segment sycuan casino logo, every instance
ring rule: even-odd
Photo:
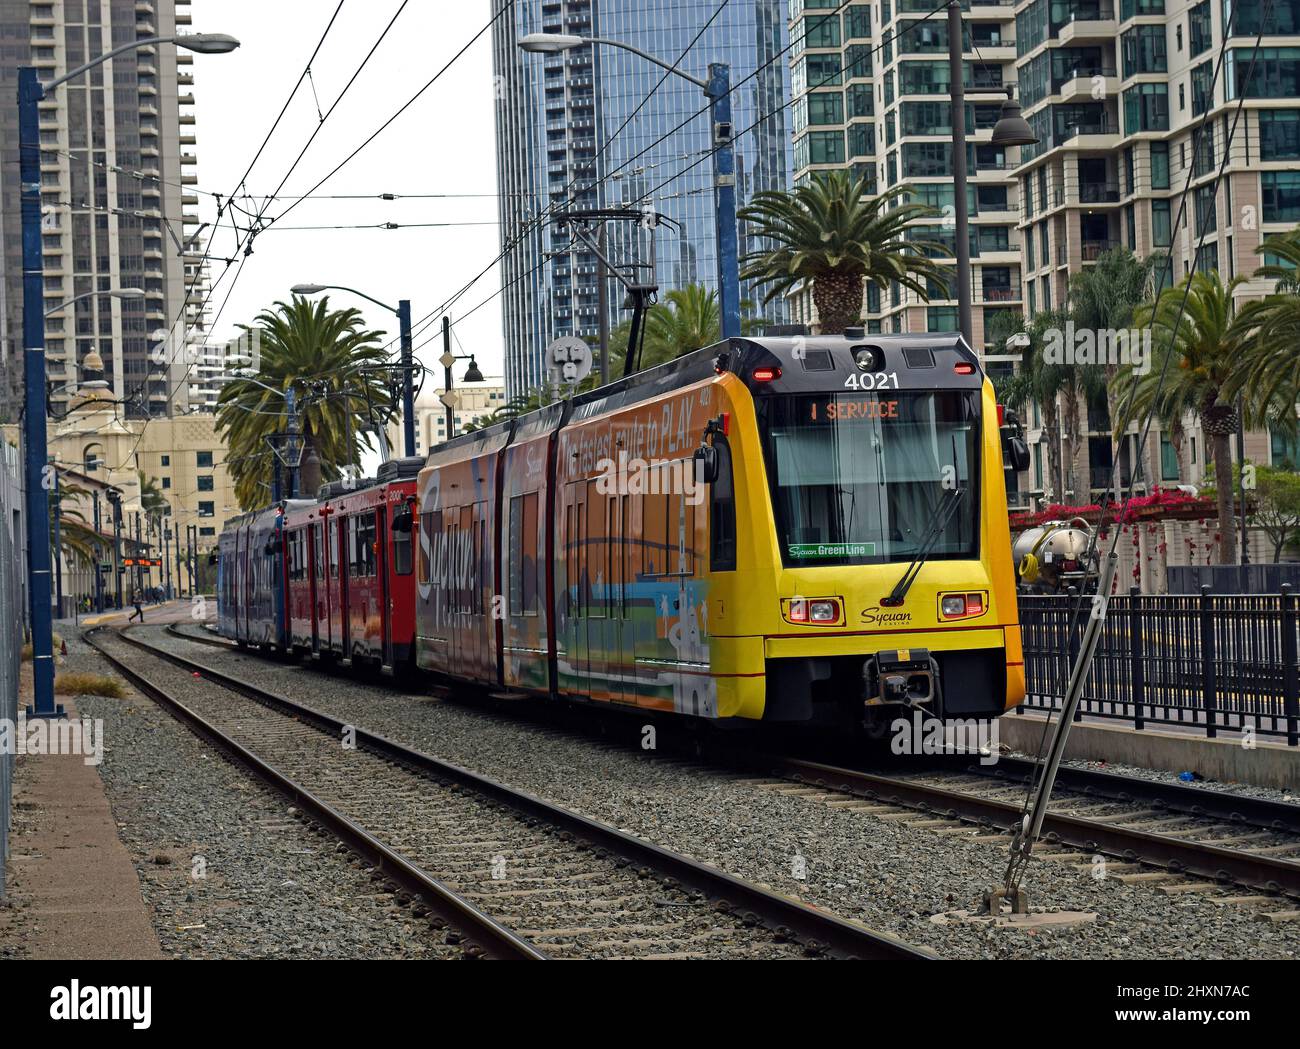
[[[860,613],[860,622],[865,625],[903,625],[910,624],[912,617],[911,611],[885,610],[876,605],[863,609]]]

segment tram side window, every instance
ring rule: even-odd
[[[528,493],[511,498],[509,526],[509,606],[511,615],[537,615],[537,540],[538,534],[537,493]]]
[[[713,571],[735,570],[737,566],[737,537],[732,458],[728,442],[716,437],[713,444],[717,454],[718,470],[717,480],[710,486],[709,499],[710,531],[710,566]]]
[[[415,531],[414,516],[407,511],[397,511],[408,514],[410,522],[404,531],[398,531],[393,534],[393,570],[396,575],[410,575],[412,571],[412,547]]]
[[[376,540],[375,518],[373,512],[367,511],[348,519],[350,560],[350,574],[354,577],[374,576],[375,572],[375,555],[374,544]]]

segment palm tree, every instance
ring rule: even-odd
[[[82,486],[60,479],[57,490],[51,489],[48,495],[51,519],[53,519],[57,502],[59,521],[59,548],[55,549],[53,530],[51,530],[51,555],[57,557],[60,550],[66,562],[90,566],[95,563],[98,537],[78,507],[83,498],[90,499],[90,492]]]
[[[289,430],[285,397],[271,391],[295,390],[298,428],[304,436],[300,492],[313,493],[321,478],[312,475],[313,465],[319,458],[319,472],[327,481],[340,477],[340,468],[358,460],[361,446],[371,447],[366,427],[384,422],[393,399],[380,373],[361,369],[388,365],[376,331],[366,330],[358,309],[329,310],[327,296],[313,301],[295,295],[290,303],[279,302],[256,317],[256,334],[260,342],[260,359],[254,380],[238,376],[227,383],[218,398],[217,425],[228,443],[228,465],[239,502],[246,510],[269,502],[268,480],[274,469],[273,455],[263,438]]]
[[[668,292],[664,299],[646,310],[640,366],[642,370],[665,363],[685,354],[721,342],[721,320],[717,292],[701,284],[690,284]],[[612,331],[610,341],[611,379],[622,377],[631,325],[630,320],[621,323]],[[742,333],[752,331],[761,321],[752,316],[742,317]],[[753,303],[746,301],[741,303],[742,313],[753,313]]]
[[[1245,353],[1251,343],[1250,325],[1234,315],[1233,294],[1246,278],[1238,276],[1225,285],[1216,271],[1191,274],[1178,285],[1165,290],[1154,303],[1139,308],[1135,315],[1136,324],[1152,329],[1153,358],[1145,374],[1134,377],[1132,365],[1121,368],[1111,383],[1113,402],[1128,405],[1128,411],[1115,419],[1115,433],[1120,435],[1132,420],[1142,418],[1149,410],[1162,419],[1176,418],[1188,410],[1197,412],[1215,464],[1216,476],[1231,478],[1230,438],[1237,431],[1239,414],[1235,391],[1240,391],[1241,419],[1248,428],[1261,424],[1270,414],[1269,400],[1260,389],[1243,386]],[[1216,485],[1221,564],[1234,564],[1237,560],[1231,483]],[[1186,306],[1180,320],[1179,311],[1186,293]],[[1132,382],[1131,402],[1127,393]]]
[[[912,191],[909,187],[897,186],[873,198],[868,196],[866,179],[853,180],[848,172],[838,171],[819,176],[794,191],[760,191],[738,215],[764,246],[746,256],[741,277],[769,287],[763,303],[809,285],[824,334],[838,334],[861,316],[865,281],[884,289],[897,282],[929,302],[927,281],[947,290],[947,268],[934,260],[951,252],[939,242],[907,238],[908,223],[940,214],[936,209],[915,203],[892,206],[897,198]]]
[[[1048,477],[1056,501],[1063,501],[1066,487],[1061,451],[1061,416],[1058,397],[1074,381],[1069,366],[1063,363],[1049,361],[1045,352],[1046,332],[1052,329],[1063,329],[1068,318],[1063,310],[1050,310],[1037,313],[1027,324],[1022,317],[1018,330],[1028,331],[1031,338],[1030,348],[1023,353],[1019,371],[1002,385],[999,394],[1006,405],[1022,412],[1030,404],[1038,403],[1041,413],[1042,429],[1047,437]]]
[[[1300,344],[1300,227],[1289,232],[1266,238],[1256,250],[1279,257],[1283,263],[1266,265],[1256,270],[1253,277],[1275,280],[1275,290],[1260,300],[1247,304],[1241,311],[1241,323],[1251,326],[1253,337],[1248,353],[1248,365],[1240,384],[1258,388],[1261,397],[1270,402],[1280,404],[1294,404],[1300,395],[1300,355],[1295,350]],[[1289,432],[1295,426],[1294,412],[1278,412],[1277,423]]]

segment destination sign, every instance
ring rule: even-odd
[[[856,398],[851,400],[837,397],[829,401],[812,400],[808,402],[811,422],[874,421],[891,421],[899,418],[899,400],[860,399]]]
[[[873,557],[876,553],[876,544],[872,542],[861,543],[790,544],[787,551],[791,557],[802,559],[860,557]]]

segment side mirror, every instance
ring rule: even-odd
[[[208,557],[208,564],[214,566],[219,563],[219,556],[217,552],[213,550]]]
[[[1018,473],[1030,468],[1030,452],[1027,444],[1022,437],[1014,436],[1008,439],[1004,451],[1004,457],[1010,469]]]
[[[265,544],[264,552],[266,556],[275,556],[280,553],[281,545],[279,539],[274,537]]]
[[[412,532],[413,516],[411,511],[408,509],[398,513],[393,517],[391,525],[391,532],[396,535],[400,534],[404,535]]]
[[[720,471],[718,455],[717,451],[712,445],[704,444],[697,448],[694,454],[696,478],[706,484],[712,484],[717,481]]]

